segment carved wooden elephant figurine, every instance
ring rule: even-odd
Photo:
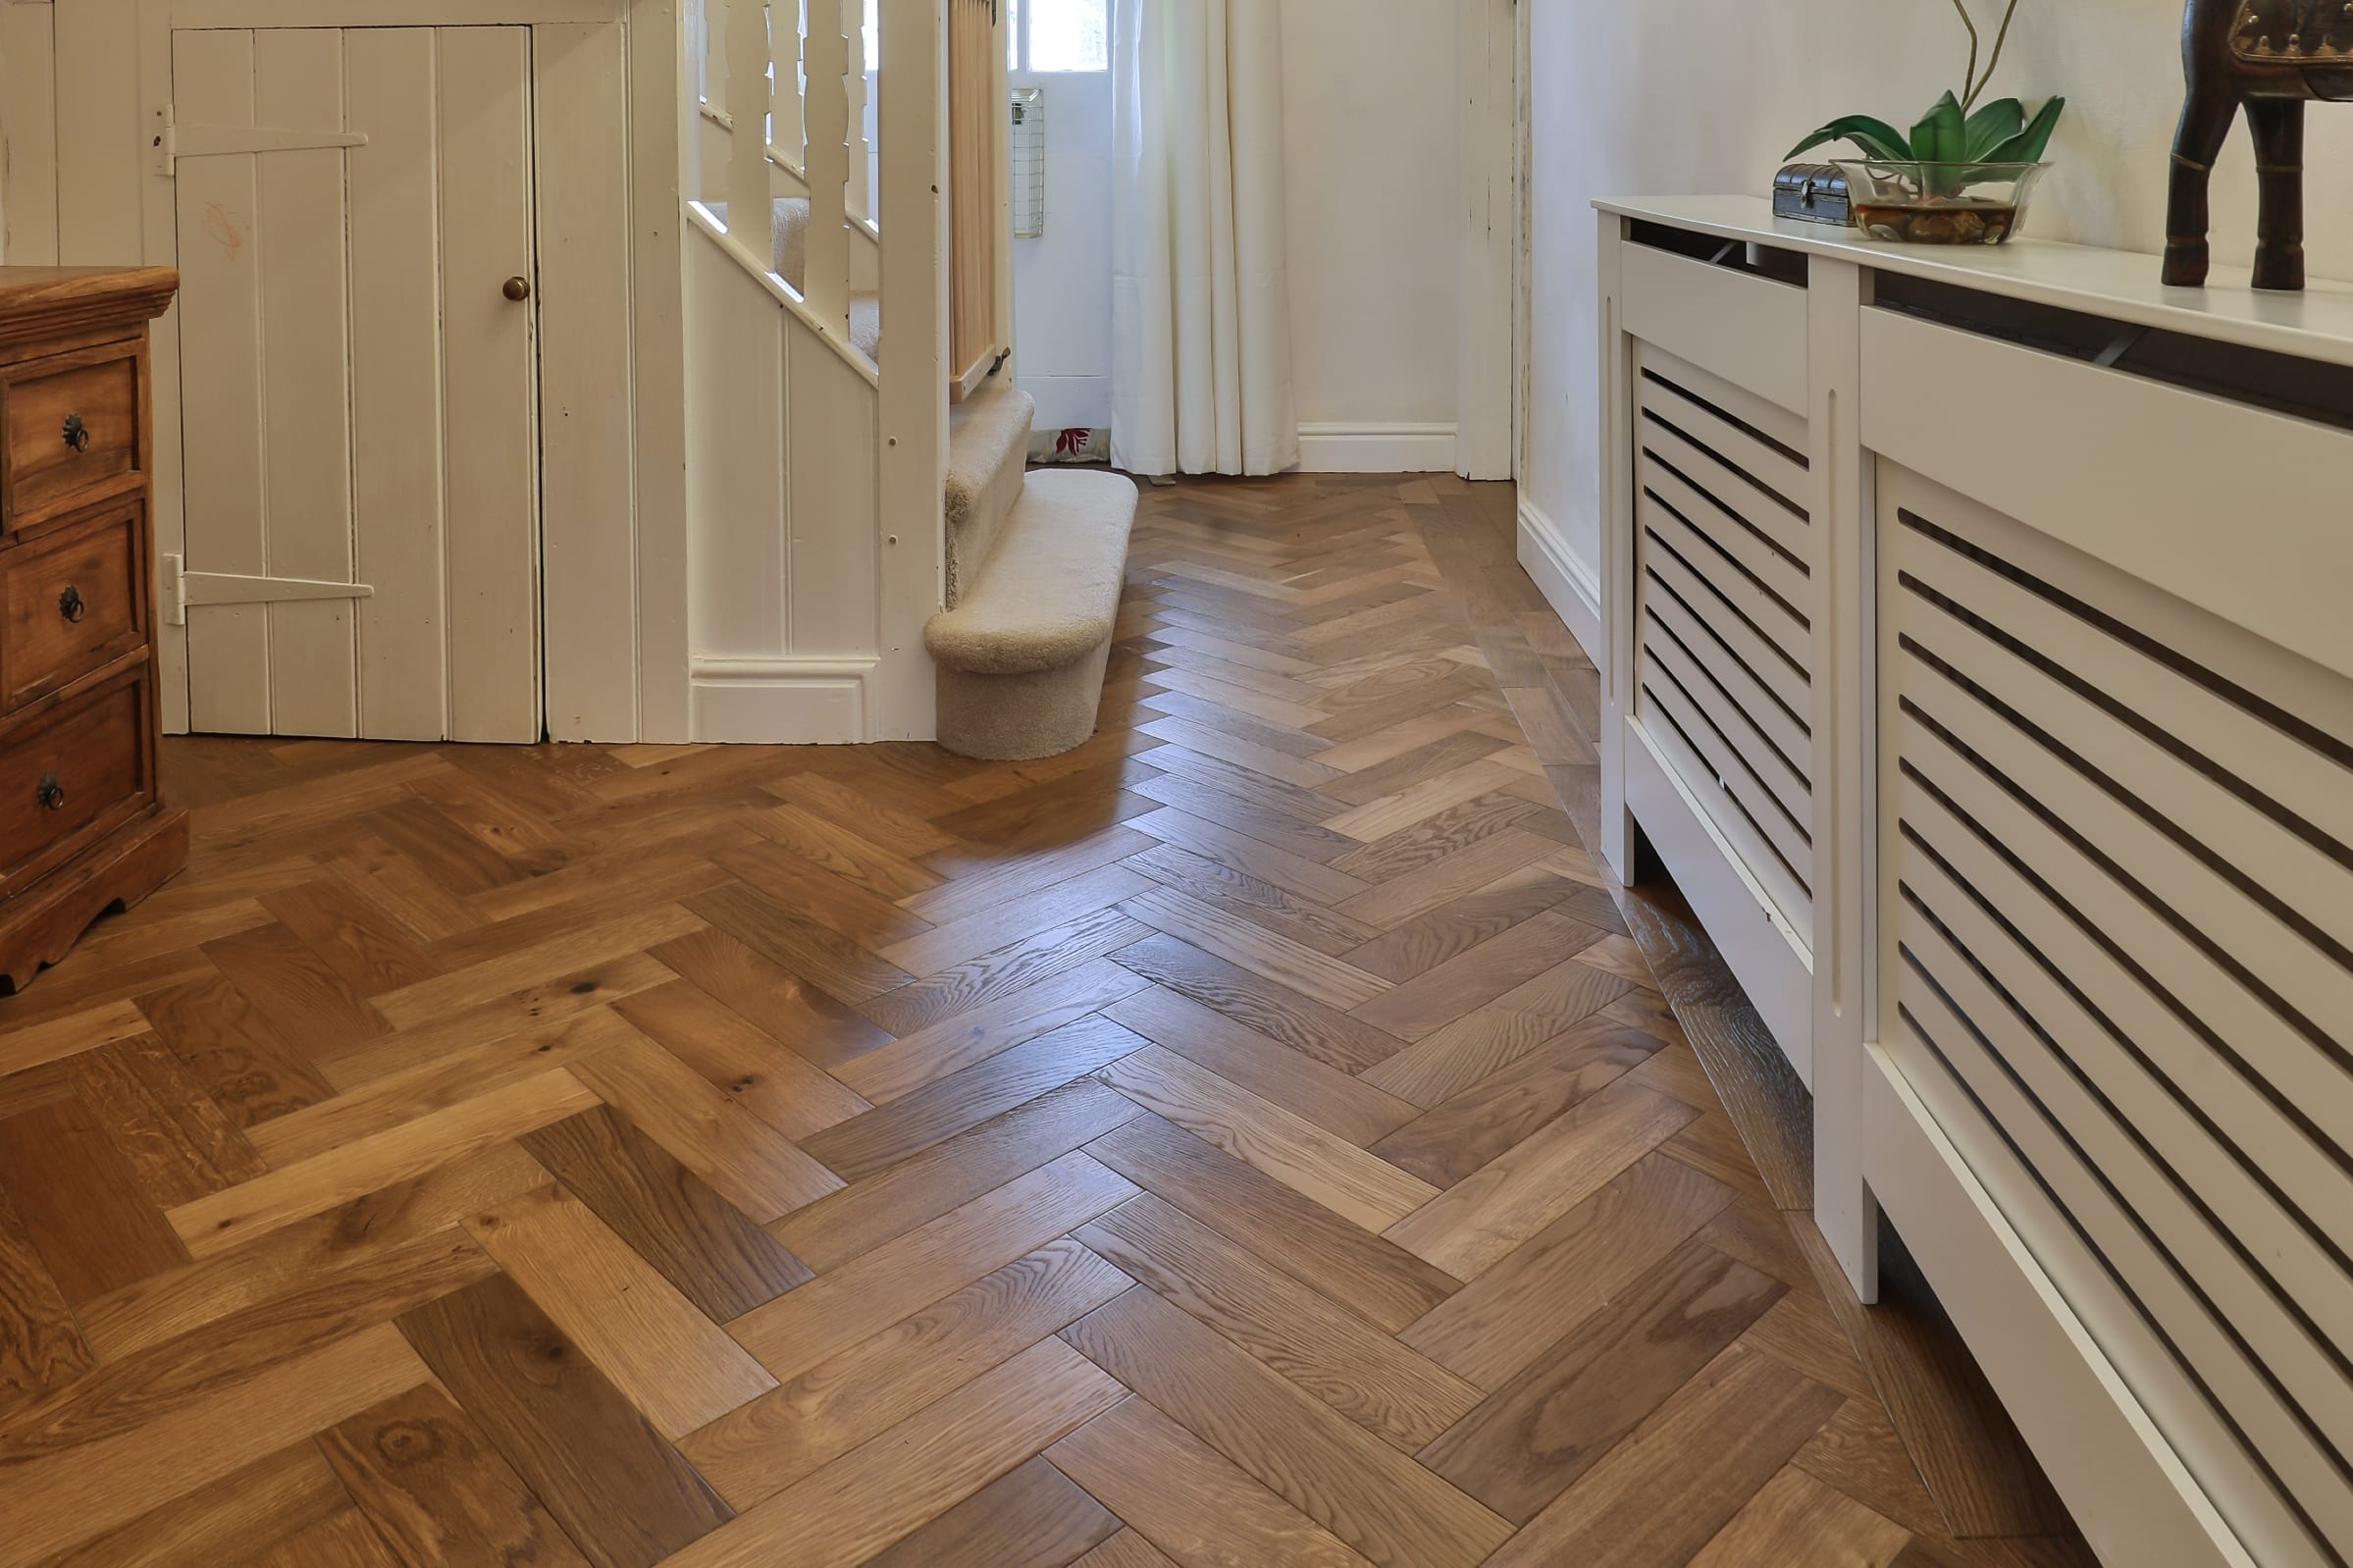
[[[2353,100],[2353,0],[2187,0],[2183,33],[2187,93],[2173,152],[2164,280],[2167,285],[2195,287],[2207,281],[2211,169],[2243,103],[2256,148],[2261,207],[2254,283],[2258,288],[2291,290],[2304,287],[2302,160],[2306,101]]]

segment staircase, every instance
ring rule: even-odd
[[[1041,758],[1075,749],[1094,732],[1137,500],[1134,483],[1123,475],[1083,469],[1024,470],[1035,403],[1001,371],[952,413],[946,488],[946,609],[929,622],[924,642],[936,664],[938,741],[960,755],[996,761]]]
[[[771,267],[797,292],[807,295],[807,255],[811,204],[807,197],[778,197],[773,200],[771,253]],[[869,361],[878,365],[880,356],[880,318],[879,295],[872,291],[854,290],[850,296],[849,322],[852,345]],[[721,201],[707,204],[714,219],[725,225],[727,221],[727,205]]]
[[[860,0],[688,0],[689,47],[701,50],[703,130],[681,174],[690,239],[681,290],[686,340],[686,637],[691,739],[716,743],[833,744],[932,739],[978,759],[1028,759],[1074,749],[1093,734],[1137,497],[1132,482],[1100,472],[1024,473],[1035,405],[1011,385],[1010,222],[1003,152],[1005,46],[995,0],[895,0],[880,9],[881,50],[902,89],[879,95],[879,133],[866,139]],[[869,146],[879,161],[866,190]]]

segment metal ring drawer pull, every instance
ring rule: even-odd
[[[64,422],[63,435],[64,443],[78,453],[86,452],[90,445],[91,438],[88,428],[78,413],[69,413]]]
[[[62,810],[66,803],[66,793],[55,772],[43,773],[36,789],[36,798],[40,806],[51,812]]]
[[[70,623],[78,623],[83,620],[87,612],[87,604],[77,586],[68,584],[58,598],[58,610],[62,618]]]

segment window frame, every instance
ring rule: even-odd
[[[1018,77],[1090,76],[1104,74],[1113,67],[1111,34],[1115,9],[1114,0],[1101,0],[1104,24],[1104,65],[1092,69],[1042,71],[1033,64],[1032,28],[1037,0],[1004,0],[1008,25],[1008,71]]]

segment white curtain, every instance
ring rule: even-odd
[[[1269,474],[1296,466],[1299,451],[1292,383],[1285,253],[1279,0],[1117,0],[1115,30],[1113,461],[1134,473]]]

